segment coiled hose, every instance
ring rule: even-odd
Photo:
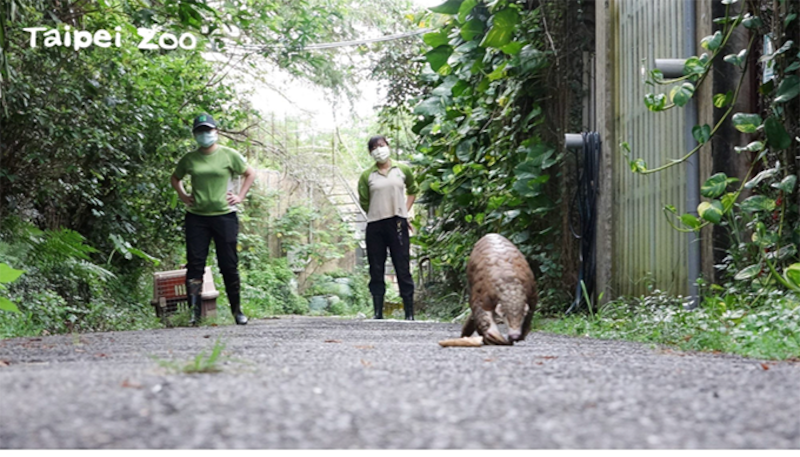
[[[600,135],[596,132],[582,132],[583,146],[581,150],[575,150],[576,158],[577,187],[572,200],[573,208],[576,200],[580,230],[577,234],[572,225],[572,218],[570,218],[570,228],[575,238],[580,239],[580,263],[574,301],[566,312],[567,315],[580,310],[586,305],[587,310],[590,304],[585,301],[587,296],[590,300],[594,293],[594,285],[596,265],[596,248],[595,241],[597,210],[596,202],[599,174],[599,165],[601,146]]]

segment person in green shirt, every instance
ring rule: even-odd
[[[390,252],[404,306],[405,320],[414,320],[413,311],[414,282],[410,272],[410,252],[408,214],[415,200],[418,186],[411,170],[407,165],[391,162],[388,141],[384,136],[375,136],[368,141],[368,149],[376,164],[361,174],[358,189],[361,206],[367,214],[366,243],[370,277],[369,289],[373,297],[374,319],[383,319],[383,310],[385,290],[385,282],[384,278],[387,247]]]
[[[189,304],[193,311],[191,324],[199,323],[201,312],[201,297],[203,276],[211,240],[214,240],[218,262],[236,324],[243,325],[247,323],[247,317],[241,312],[240,297],[240,278],[238,270],[237,240],[239,227],[236,213],[255,179],[255,170],[248,166],[240,153],[232,149],[218,144],[218,134],[216,122],[209,114],[202,114],[194,120],[193,133],[199,148],[181,157],[171,178],[171,185],[178,193],[180,199],[186,206],[185,231],[187,254],[187,266],[186,287]],[[191,176],[191,194],[187,193],[181,181],[187,175]],[[240,175],[244,177],[240,189],[236,191],[233,178]]]

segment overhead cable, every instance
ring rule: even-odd
[[[315,50],[336,48],[340,47],[359,46],[365,44],[380,42],[392,41],[420,35],[426,33],[431,32],[435,29],[428,28],[417,30],[416,31],[394,34],[373,38],[346,41],[323,43],[310,44],[297,49],[300,50]],[[289,47],[285,44],[265,45],[242,45],[236,44],[237,47],[245,50],[264,51],[268,49],[283,48]]]

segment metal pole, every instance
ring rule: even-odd
[[[684,76],[683,71],[687,59],[679,59],[669,58],[667,59],[655,59],[655,68],[661,71],[664,77],[670,79],[678,78]],[[694,55],[695,50],[692,50],[690,55]],[[690,41],[694,42],[694,35]]]
[[[693,310],[698,304],[698,288],[696,283],[700,273],[700,241],[697,232],[688,232],[687,242],[688,280],[688,290],[690,301],[688,308]],[[698,154],[693,154],[686,163],[687,182],[686,187],[686,212],[698,217],[697,208],[700,202],[700,189],[699,158]],[[684,0],[684,35],[686,39],[684,47],[684,55],[689,56],[696,55],[696,25],[695,0]],[[686,107],[685,116],[685,147],[688,152],[692,150],[698,145],[691,131],[698,121],[697,102],[693,96]]]
[[[583,139],[582,134],[576,134],[567,133],[565,136],[565,147],[569,149],[582,148],[584,143]]]

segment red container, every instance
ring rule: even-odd
[[[188,310],[188,300],[185,283],[187,270],[181,269],[154,273],[154,296],[151,302],[159,318],[163,318],[176,312]],[[216,300],[220,293],[215,288],[210,267],[205,267],[203,279],[201,316],[204,318],[216,315]]]

